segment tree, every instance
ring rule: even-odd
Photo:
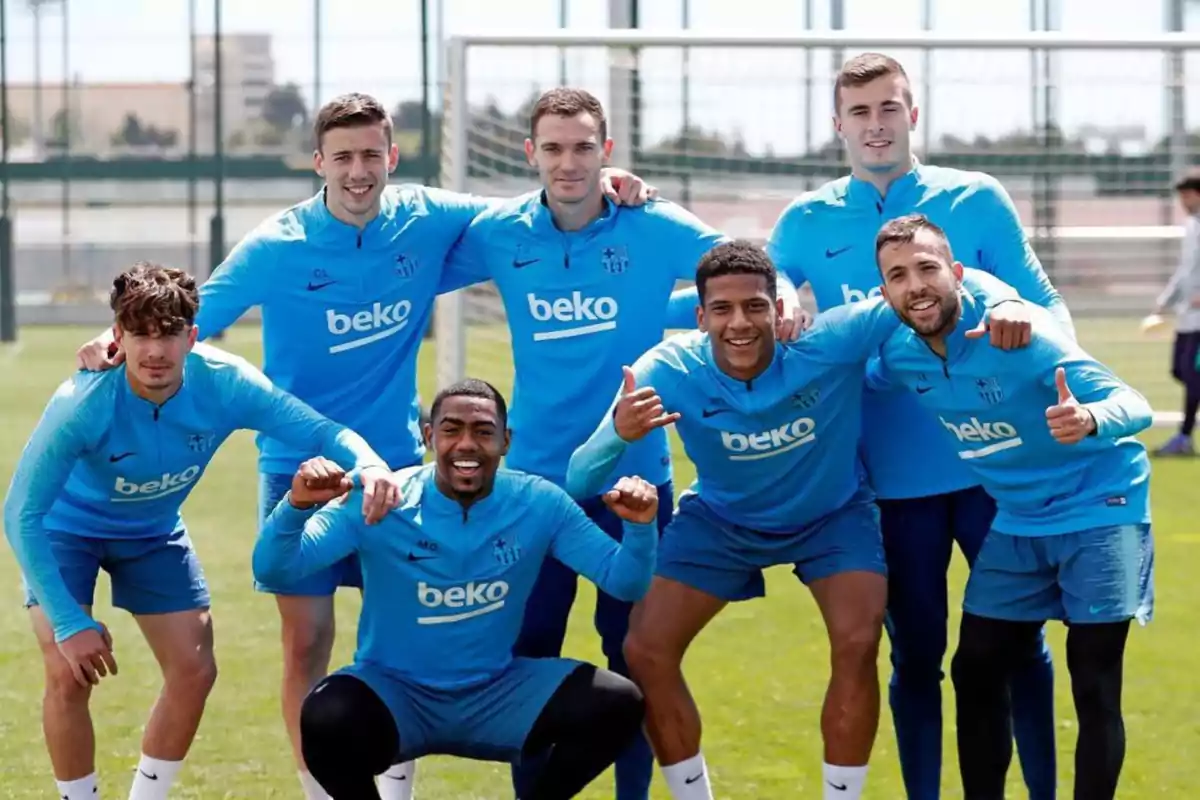
[[[407,100],[399,103],[392,114],[393,127],[399,131],[421,131],[424,111],[422,103],[416,100]]]
[[[115,146],[168,148],[174,146],[178,140],[178,132],[174,130],[160,129],[152,125],[145,125],[134,112],[127,112],[121,127],[110,136],[110,142]]]
[[[307,125],[309,121],[309,111],[297,85],[292,82],[281,86],[276,86],[269,92],[263,104],[262,119],[279,133],[283,134]]]
[[[79,144],[82,139],[82,132],[76,115],[69,114],[63,109],[59,109],[52,116],[50,122],[50,132],[46,142],[47,147],[53,149],[65,149],[69,146]]]

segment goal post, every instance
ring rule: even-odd
[[[1039,257],[1076,316],[1082,344],[1150,398],[1164,423],[1177,419],[1178,392],[1169,376],[1170,330],[1146,334],[1138,328],[1178,261],[1182,218],[1170,185],[1200,154],[1190,148],[1183,100],[1188,52],[1200,50],[1200,36],[1186,32],[1112,37],[1047,31],[1007,35],[919,32],[882,35],[832,31],[789,34],[602,29],[585,31],[459,33],[446,40],[440,156],[443,187],[484,196],[509,197],[538,188],[537,177],[522,153],[532,99],[557,84],[564,63],[567,82],[595,93],[604,104],[615,147],[612,164],[633,170],[710,224],[731,235],[763,241],[781,210],[796,196],[848,171],[831,123],[835,53],[884,52],[902,62],[931,124],[918,123],[912,135],[917,156],[933,164],[989,172],[1007,188]],[[468,375],[491,379],[507,392],[511,384],[511,354],[504,307],[490,283],[439,297],[436,310],[435,344],[439,387]]]

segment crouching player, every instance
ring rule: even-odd
[[[961,270],[941,229],[919,214],[887,222],[877,235],[876,252],[886,297],[905,324],[885,345],[870,371],[875,386],[904,386],[939,417],[944,431],[998,505],[997,515],[968,580],[958,648],[950,669],[956,692],[960,769],[966,800],[1001,800],[1012,752],[1008,682],[1014,669],[1039,646],[1038,632],[1046,620],[1061,619],[1068,625],[1067,658],[1078,722],[1074,797],[1083,800],[1112,800],[1126,751],[1121,701],[1124,650],[1131,620],[1146,624],[1152,616],[1154,556],[1149,505],[1149,460],[1135,434],[1151,425],[1152,413],[1147,401],[1079,347],[1044,309],[1030,307],[1033,344],[1020,352],[1002,353],[964,338],[992,298],[990,292],[960,289]]]
[[[257,430],[295,447],[313,449],[361,467],[365,488],[363,512],[376,520],[399,500],[394,479],[380,457],[354,432],[325,418],[274,385],[247,361],[195,342],[198,295],[194,279],[180,271],[140,262],[113,280],[114,336],[126,355],[123,366],[101,373],[78,372],[57,389],[22,453],[4,504],[4,530],[27,584],[27,604],[45,665],[44,734],[60,794],[65,800],[93,800],[97,795],[94,731],[89,711],[90,688],[117,669],[110,634],[90,613],[99,569],[110,573],[114,605],[132,613],[162,668],[163,688],[145,729],[141,758],[130,795],[133,800],[165,799],[193,740],[216,675],[208,588],[179,510],[221,444],[235,429]]]
[[[627,678],[571,659],[513,657],[528,599],[545,560],[552,556],[625,603],[640,599],[649,585],[655,564],[658,497],[653,485],[639,478],[622,478],[602,499],[625,524],[621,543],[606,535],[562,489],[539,477],[498,468],[510,442],[505,401],[490,384],[469,379],[438,393],[423,433],[436,463],[399,471],[403,502],[376,527],[366,527],[350,508],[329,501],[351,490],[351,481],[337,465],[319,458],[304,463],[293,479],[291,491],[267,520],[254,551],[254,571],[260,581],[310,573],[357,553],[365,576],[359,646],[354,663],[320,682],[304,702],[300,720],[302,753],[315,779],[336,800],[378,799],[374,777],[397,760],[437,754],[510,762],[534,758],[544,763],[523,800],[557,800],[574,797],[614,762],[640,731],[645,707],[639,690]]]
[[[614,407],[571,460],[566,484],[571,495],[582,498],[604,483],[628,444],[673,421],[697,470],[697,483],[682,499],[661,543],[656,576],[647,596],[635,607],[624,649],[631,673],[647,697],[647,733],[675,800],[711,800],[712,792],[700,745],[701,719],[683,678],[681,664],[689,644],[727,603],[764,595],[763,569],[775,564],[793,564],[796,576],[809,587],[824,618],[831,648],[832,673],[820,724],[825,744],[824,796],[855,800],[861,795],[879,718],[880,694],[876,662],[886,599],[886,576],[877,511],[852,443],[859,440],[866,361],[899,327],[899,319],[881,299],[840,307],[818,317],[812,329],[793,343],[779,344],[774,333],[781,304],[775,295],[776,275],[771,259],[754,243],[737,241],[716,246],[701,259],[696,274],[699,330],[674,336],[643,355],[627,373]],[[1004,314],[1020,325],[1024,306],[1015,302],[995,311],[993,338],[1004,335]],[[977,275],[1001,292],[1009,288],[988,275]]]

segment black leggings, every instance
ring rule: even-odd
[[[628,679],[590,665],[582,665],[568,676],[546,704],[531,729],[523,749],[523,755],[549,754],[529,789],[517,800],[566,800],[577,795],[612,764],[639,731],[644,719],[644,702],[640,691]],[[366,684],[350,675],[329,675],[316,686],[303,703],[300,724],[303,756],[313,777],[334,800],[380,800],[374,777],[386,771],[397,759],[401,744],[395,722],[385,704]]]
[[[950,668],[955,689],[960,770],[965,800],[1003,800],[1006,774],[1012,758],[1012,735],[1008,680],[1017,665],[1028,659],[1039,646],[1038,633],[1043,624],[996,620],[963,613],[959,644]],[[1124,650],[1130,622],[1096,624],[1070,624],[1067,639],[1067,659],[1079,728],[1076,750],[1074,800],[1113,800],[1125,755],[1125,734],[1121,706]]]
[[[1180,430],[1181,435],[1191,436],[1195,426],[1197,414],[1200,409],[1200,368],[1197,364],[1197,359],[1200,352],[1200,332],[1184,332],[1176,335],[1173,351],[1172,364],[1172,376],[1185,386],[1184,414]]]

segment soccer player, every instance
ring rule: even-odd
[[[662,340],[670,295],[678,279],[693,279],[700,256],[727,238],[675,204],[657,199],[635,208],[618,208],[598,190],[598,176],[613,153],[603,106],[592,94],[576,88],[557,88],[542,94],[532,111],[525,155],[541,176],[542,188],[476,216],[450,258],[455,273],[494,281],[504,303],[511,332],[515,380],[512,428],[516,437],[505,464],[562,486],[572,452],[585,441],[611,402],[611,386],[620,380],[621,368]],[[549,657],[560,655],[577,586],[576,571],[549,558],[535,587],[517,647],[518,656]],[[658,429],[631,448],[615,475],[637,474],[655,484],[660,497],[674,498],[667,433]],[[627,675],[622,649],[631,605],[600,592],[594,622],[610,670]],[[616,763],[616,800],[647,800],[654,759],[643,736]],[[605,485],[580,500],[581,507],[605,531],[619,540],[622,524],[602,500]],[[803,314],[794,290],[784,278],[778,294],[784,301],[785,339],[801,328],[797,313]],[[514,785],[519,796],[538,766],[525,761],[514,767]],[[671,502],[660,507],[660,530],[670,521]]]
[[[873,252],[874,238],[882,222],[918,209],[943,227],[964,263],[997,276],[1027,300],[1047,307],[1068,331],[1072,325],[1065,305],[1045,274],[1024,233],[1013,203],[999,182],[986,174],[919,164],[913,156],[910,137],[919,117],[908,79],[901,64],[884,55],[866,52],[845,62],[833,89],[835,127],[846,148],[852,172],[796,199],[785,209],[770,235],[767,252],[798,287],[808,281],[820,311],[878,294],[879,280]],[[955,541],[969,565],[973,562],[995,516],[995,502],[981,486],[978,478],[938,436],[936,420],[908,394],[869,395],[865,405],[863,457],[879,506],[889,577],[887,628],[891,642],[890,701],[908,800],[938,800],[940,788],[942,741],[941,682],[947,639],[947,572]],[[1053,709],[1053,672],[1048,648],[1042,646],[1014,676],[1013,692],[1016,739],[1031,800],[1052,800],[1056,776]],[[912,469],[912,454],[920,451],[925,469]]]
[[[885,295],[905,324],[881,349],[883,385],[900,385],[936,415],[941,435],[997,501],[998,513],[977,557],[966,588],[959,642],[951,667],[957,700],[957,727],[960,768],[966,800],[1002,800],[1012,749],[1008,680],[1041,649],[1040,633],[1047,619],[1067,622],[1067,662],[1078,720],[1074,797],[1084,800],[1112,800],[1126,749],[1121,703],[1124,650],[1131,620],[1146,624],[1152,616],[1154,553],[1149,505],[1149,460],[1135,435],[1152,424],[1148,401],[1081,349],[1046,310],[1031,305],[1032,344],[1019,352],[1002,353],[966,338],[993,297],[987,290],[960,290],[961,269],[942,230],[920,214],[894,219],[879,231],[876,247]]]
[[[354,552],[359,555],[365,582],[359,648],[353,664],[322,681],[306,699],[301,715],[302,751],[315,777],[335,800],[379,798],[373,779],[399,753],[407,760],[434,753],[505,762],[546,754],[545,764],[520,800],[557,800],[574,797],[608,767],[638,732],[645,711],[640,693],[629,679],[572,659],[514,657],[513,649],[543,561],[552,556],[597,584],[605,592],[628,603],[642,597],[652,577],[657,537],[658,497],[653,485],[637,477],[621,478],[603,497],[624,526],[621,544],[601,530],[561,489],[542,478],[498,467],[510,443],[505,400],[490,384],[469,379],[438,393],[424,434],[436,462],[399,471],[403,503],[374,528],[362,525],[350,508],[334,503],[316,508],[348,490],[349,482],[337,465],[320,458],[301,465],[288,494],[265,523],[254,552],[254,572],[264,580],[318,571]]]
[[[160,664],[164,686],[144,732],[141,757],[130,796],[134,800],[165,798],[191,745],[216,676],[209,591],[179,510],[223,441],[236,429],[259,430],[296,449],[319,451],[362,468],[365,513],[376,519],[399,500],[397,483],[384,463],[358,434],[325,418],[274,385],[245,360],[196,343],[196,281],[184,272],[141,262],[114,279],[110,300],[115,317],[114,334],[125,354],[124,366],[104,373],[77,373],[58,388],[21,454],[4,504],[4,528],[26,582],[26,602],[44,661],[46,687],[43,713],[46,741],[61,798],[91,800],[98,795],[93,724],[88,709],[92,686],[117,669],[108,630],[90,614],[99,569],[110,573],[114,605],[132,613]]]
[[[316,116],[314,166],[326,184],[314,197],[267,219],[241,241],[200,290],[202,301],[198,321],[201,339],[220,333],[255,305],[263,310],[264,373],[276,384],[367,438],[394,469],[420,463],[424,455],[417,388],[417,352],[430,320],[437,292],[453,280],[445,267],[446,256],[473,217],[489,206],[485,199],[427,187],[385,186],[398,158],[390,117],[377,99],[352,93],[326,103]],[[307,799],[321,800],[324,796],[304,768],[299,745],[298,720],[302,699],[327,670],[335,634],[334,593],[339,586],[362,586],[354,557],[304,578],[257,584],[258,589],[275,595],[281,619],[283,652],[282,709]],[[298,465],[315,453],[262,435],[259,439],[259,523],[277,505]],[[411,796],[413,764],[400,764],[380,778],[387,800],[404,800]],[[621,202],[643,202],[644,185],[626,172],[611,170],[595,178],[613,195],[612,182],[620,180]],[[80,350],[80,365],[91,370],[109,366],[123,356],[110,357],[111,337],[104,334]]]
[[[827,624],[833,670],[820,723],[825,744],[825,797],[859,799],[878,723],[879,697],[876,662],[887,591],[878,512],[859,465],[856,444],[860,432],[866,359],[898,328],[899,320],[881,299],[824,313],[796,343],[779,344],[774,333],[780,305],[775,293],[775,268],[765,251],[750,242],[736,241],[717,246],[702,258],[696,271],[700,330],[672,336],[627,367],[617,400],[588,441],[571,456],[566,487],[574,497],[588,497],[604,486],[631,443],[673,422],[698,475],[694,488],[683,496],[661,542],[656,576],[647,596],[634,609],[624,651],[633,676],[647,697],[647,733],[675,800],[711,800],[712,794],[700,745],[701,721],[680,669],[689,643],[727,603],[764,596],[763,568],[788,562],[811,591]],[[1004,310],[999,310],[993,337],[1004,335]]]
[[[1195,452],[1192,436],[1200,403],[1200,171],[1181,178],[1175,186],[1181,205],[1187,213],[1179,265],[1158,299],[1155,313],[1161,315],[1173,311],[1175,318],[1175,336],[1172,364],[1172,376],[1185,387],[1183,419],[1178,433],[1155,452],[1159,456],[1193,456]]]

